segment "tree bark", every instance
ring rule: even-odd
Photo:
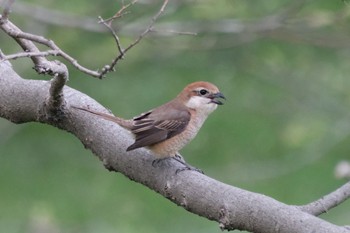
[[[9,62],[3,61],[0,64],[0,116],[14,123],[39,122],[57,127],[73,134],[102,161],[105,167],[109,170],[120,172],[129,178],[146,186],[180,206],[193,213],[219,223],[221,229],[234,230],[232,229],[246,230],[252,232],[284,232],[288,233],[295,232],[341,233],[350,231],[344,227],[337,226],[303,211],[297,207],[284,204],[266,196],[237,188],[220,182],[209,177],[194,171],[186,171],[176,174],[175,171],[183,166],[174,160],[168,160],[156,166],[152,166],[153,156],[148,150],[142,149],[126,152],[125,148],[133,142],[132,134],[116,124],[69,107],[72,105],[88,107],[97,111],[106,112],[104,108],[91,98],[80,92],[66,86],[63,90],[63,97],[64,103],[59,114],[53,117],[44,107],[49,97],[50,81],[26,80],[17,75]]]

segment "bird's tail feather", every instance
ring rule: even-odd
[[[76,109],[91,113],[104,119],[107,120],[114,122],[123,127],[127,129],[129,129],[132,127],[132,123],[131,120],[126,120],[122,118],[118,117],[108,114],[91,110],[87,108],[75,106],[72,105],[71,107],[75,109]]]

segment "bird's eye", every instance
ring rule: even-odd
[[[205,89],[202,89],[199,91],[200,95],[205,95],[209,92]]]

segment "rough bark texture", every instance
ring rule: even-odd
[[[212,220],[217,221],[222,229],[239,229],[254,232],[289,232],[304,232],[333,233],[350,232],[350,230],[335,225],[302,211],[296,207],[287,205],[263,195],[243,190],[220,182],[197,172],[187,171],[175,174],[175,170],[183,166],[175,161],[165,162],[156,167],[152,166],[153,158],[149,151],[142,149],[126,152],[125,148],[132,143],[133,139],[130,133],[113,123],[92,116],[87,113],[70,108],[69,105],[87,106],[100,111],[107,111],[94,100],[80,92],[68,87],[64,87],[64,104],[59,111],[61,114],[52,116],[44,109],[49,97],[50,81],[24,80],[16,74],[8,62],[0,62],[0,116],[16,123],[21,123],[37,121],[55,126],[72,133],[89,149],[100,158],[107,169],[117,171],[137,182],[141,183],[191,212]]]

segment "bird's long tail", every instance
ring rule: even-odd
[[[122,118],[111,115],[105,113],[99,112],[82,107],[74,106],[72,105],[71,107],[75,109],[76,109],[91,113],[104,119],[107,120],[111,121],[116,123],[124,128],[129,129],[132,127],[132,121],[130,120],[126,120]]]

